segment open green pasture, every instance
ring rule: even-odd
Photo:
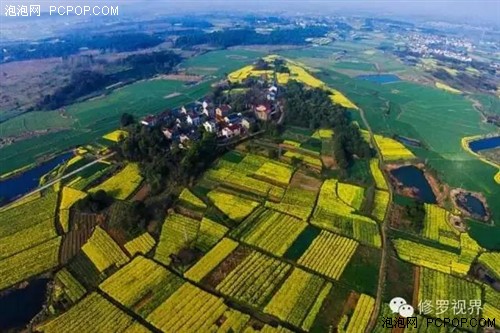
[[[180,65],[182,68],[186,69],[189,74],[222,76],[251,63],[260,57],[266,55],[262,52],[255,51],[251,50],[234,49],[230,50],[223,50],[211,51],[195,57],[188,59]]]
[[[30,131],[42,129],[52,129],[60,131],[17,142],[13,144],[0,149],[0,174],[13,170],[35,161],[41,157],[94,141],[103,135],[119,127],[120,114],[127,112],[139,117],[160,112],[165,109],[176,107],[200,98],[209,92],[211,82],[206,82],[193,86],[186,86],[180,81],[153,80],[149,81],[142,81],[114,91],[109,95],[75,104],[65,108],[65,118],[62,118],[58,111],[48,112],[32,112],[10,120],[0,125],[0,133],[14,135]],[[165,97],[174,93],[180,94],[170,98]]]
[[[418,139],[424,144],[425,148],[410,148],[417,156],[421,158],[440,175],[441,179],[453,187],[460,187],[484,193],[492,210],[495,227],[485,227],[491,232],[472,232],[476,239],[485,247],[496,247],[494,239],[500,237],[500,187],[493,178],[497,170],[491,166],[482,162],[461,148],[461,137],[490,133],[496,131],[494,126],[482,122],[480,114],[473,106],[472,102],[461,96],[442,91],[435,88],[408,82],[397,82],[383,85],[353,78],[333,70],[333,61],[322,59],[318,56],[320,52],[316,47],[313,51],[299,50],[290,51],[286,56],[304,63],[309,66],[321,69],[316,75],[330,86],[339,90],[363,110],[373,131],[388,136],[397,134]],[[393,70],[402,69],[397,61],[389,59],[389,63]],[[371,55],[365,55],[367,59],[381,57],[377,52]],[[364,53],[361,47],[357,50],[351,47],[348,51]],[[480,101],[486,104],[489,99],[482,97]],[[337,47],[345,46],[338,43]]]

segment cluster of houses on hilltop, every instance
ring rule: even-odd
[[[252,105],[250,112],[245,112],[245,115],[233,111],[231,105],[225,104],[216,106],[206,99],[192,103],[177,109],[165,111],[155,115],[149,115],[141,119],[140,123],[145,126],[152,127],[160,127],[165,137],[174,142],[179,144],[181,148],[185,147],[189,141],[197,141],[200,137],[199,127],[203,127],[205,131],[216,134],[222,141],[237,136],[243,136],[249,133],[250,129],[257,119],[264,121],[275,119],[278,112],[277,103],[278,88],[273,84],[266,92],[266,102]]]

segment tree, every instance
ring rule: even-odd
[[[134,116],[128,113],[124,113],[121,115],[120,122],[120,123],[122,127],[126,127],[131,124],[135,123],[135,121]]]

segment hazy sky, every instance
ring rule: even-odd
[[[411,16],[428,17],[432,19],[449,19],[461,21],[471,20],[478,21],[500,22],[500,0],[379,0],[289,0],[241,0],[237,1],[225,0],[208,1],[194,0],[152,0],[150,1],[139,1],[143,4],[150,4],[142,8],[153,7],[159,8],[163,12],[173,12],[184,9],[195,10],[238,10],[242,11],[253,10],[265,10],[295,12],[303,11],[320,13],[349,14],[364,13],[385,15],[397,17],[404,16]],[[138,0],[132,1],[139,3]]]
[[[92,5],[97,4],[119,4],[122,8],[121,13],[132,15],[137,11],[148,11],[152,15],[173,14],[185,11],[212,11],[216,12],[223,11],[271,11],[321,13],[330,13],[340,15],[367,14],[389,16],[395,19],[405,17],[416,17],[433,20],[438,19],[462,22],[474,21],[474,23],[486,22],[500,24],[500,0],[368,0],[0,0],[2,7],[2,12],[6,4],[41,4],[46,6],[68,4]]]

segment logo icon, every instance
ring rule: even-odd
[[[391,300],[389,305],[392,312],[395,313],[399,313],[399,308],[403,305],[407,304],[407,303],[404,298],[398,297],[396,297]]]
[[[395,297],[390,301],[389,306],[392,312],[394,313],[398,313],[401,317],[406,318],[411,317],[414,313],[414,309],[411,305],[407,304],[406,300],[400,297]]]
[[[399,308],[399,315],[404,318],[407,318],[413,316],[414,312],[414,310],[412,306],[407,304],[403,305]]]

